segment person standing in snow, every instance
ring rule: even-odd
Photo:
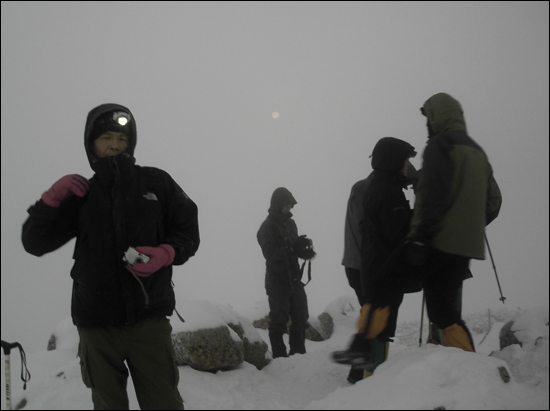
[[[365,303],[361,291],[361,279],[360,275],[361,259],[361,230],[359,224],[362,214],[362,200],[365,190],[369,183],[369,178],[365,178],[355,183],[352,187],[348,201],[345,219],[344,238],[344,255],[342,261],[347,279],[348,283],[357,296],[360,308]],[[351,367],[347,380],[353,384],[363,379],[364,374],[364,370]]]
[[[181,265],[194,255],[200,243],[196,205],[184,192],[168,173],[160,169],[135,165],[134,151],[137,140],[135,118],[126,107],[116,104],[103,104],[90,111],[87,118],[84,136],[85,150],[94,175],[90,180],[76,174],[64,176],[42,195],[41,199],[28,209],[29,216],[23,226],[22,241],[27,252],[38,257],[54,251],[75,237],[74,264],[70,274],[73,279],[71,314],[80,336],[79,353],[83,382],[91,389],[94,409],[128,409],[127,378],[131,375],[141,409],[185,409],[178,389],[179,373],[174,360],[174,352],[171,341],[171,326],[167,316],[171,316],[175,308],[175,296],[171,282],[173,265]],[[143,256],[135,264],[126,252],[132,246]]]
[[[273,358],[284,357],[290,355],[306,353],[305,342],[305,331],[309,317],[306,293],[301,279],[302,273],[297,259],[311,260],[315,255],[311,240],[304,235],[299,236],[296,224],[292,217],[291,210],[297,203],[290,191],[283,187],[279,187],[273,192],[267,217],[262,224],[257,234],[257,239],[266,260],[265,286],[270,308],[269,319],[269,336],[272,349]],[[289,334],[289,350],[288,355],[282,335],[287,332],[287,324],[290,318],[292,322]]]
[[[485,227],[498,216],[502,202],[501,192],[493,174],[493,170],[483,149],[468,135],[462,108],[458,101],[446,93],[438,93],[429,98],[420,110],[427,119],[428,141],[423,157],[423,170],[418,186],[417,198],[410,232],[408,236],[409,263],[420,268],[425,292],[428,316],[439,330],[439,339],[443,345],[457,347],[467,351],[476,351],[469,331],[461,317],[461,300],[463,275],[468,269],[470,259],[485,259]]]
[[[354,201],[356,206],[351,209],[355,220],[358,243],[355,247],[360,249],[360,254],[355,259],[355,264],[359,264],[359,298],[362,306],[366,307],[378,292],[377,283],[387,275],[386,264],[389,259],[394,258],[394,253],[408,232],[412,212],[403,190],[413,183],[408,172],[411,167],[409,159],[416,155],[414,147],[404,141],[391,137],[384,137],[378,141],[373,150],[371,163],[373,170],[368,178],[355,184],[351,195],[360,195],[355,199],[350,196],[350,202]],[[375,368],[386,359],[390,338],[394,336],[397,322],[397,313],[405,292],[419,291],[418,283],[416,287],[391,288],[391,317],[385,327],[370,345],[365,343],[364,324],[360,323],[358,333],[355,335],[350,349],[369,359],[369,367],[352,368],[347,380],[353,383],[373,373]],[[346,253],[351,253],[351,248],[346,242]],[[341,363],[340,353],[334,359]],[[353,259],[344,260],[344,262],[353,263]],[[347,224],[351,223],[352,219],[347,219]]]

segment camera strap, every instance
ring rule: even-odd
[[[300,278],[304,277],[303,276],[304,270],[306,263],[308,263],[308,280],[304,285],[303,281],[302,283],[305,287],[311,280],[311,260],[304,260],[304,261],[301,267],[301,273]]]
[[[185,320],[184,319],[177,310],[177,309],[174,304],[174,310],[176,313],[178,317],[181,321],[183,323],[185,323]],[[172,286],[175,291],[175,285],[172,279],[171,284]]]
[[[138,282],[144,295],[145,303],[145,304],[146,309],[149,305],[149,296],[142,282],[133,270],[132,265],[128,264],[127,265],[127,266],[131,272],[134,277]]]

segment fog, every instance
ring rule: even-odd
[[[276,187],[286,186],[299,202],[292,211],[300,233],[312,238],[318,255],[312,265],[313,280],[306,288],[312,317],[320,314],[327,304],[342,294],[351,294],[342,265],[345,208],[352,184],[371,173],[369,155],[380,137],[393,136],[411,143],[420,154],[411,162],[419,169],[428,132],[418,108],[434,93],[447,92],[462,103],[469,134],[486,150],[504,198],[500,216],[486,229],[507,306],[524,308],[548,304],[549,16],[548,2],[29,2],[1,2],[1,152],[2,278],[1,319],[2,340],[18,341],[27,349],[44,349],[52,329],[70,313],[73,241],[40,259],[24,252],[20,237],[27,210],[58,178],[75,172],[89,178],[93,175],[84,151],[83,136],[87,112],[99,104],[111,102],[128,106],[136,118],[138,138],[135,153],[137,164],[164,168],[198,205],[202,243],[195,257],[173,270],[178,310],[185,317],[185,300],[200,299],[232,305],[237,311],[266,297],[264,287],[265,263],[256,239],[256,232],[267,213],[271,194]],[[503,307],[490,259],[471,263],[474,278],[464,282],[464,313]],[[421,317],[421,293],[407,296],[399,314],[400,322]],[[412,207],[415,197],[407,191]]]

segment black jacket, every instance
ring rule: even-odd
[[[57,249],[75,237],[74,264],[70,274],[74,281],[71,310],[74,324],[82,327],[98,325],[133,325],[149,315],[171,315],[175,306],[175,297],[171,283],[173,266],[164,267],[147,278],[140,279],[149,297],[149,306],[145,306],[145,296],[139,283],[126,268],[122,259],[125,251],[129,246],[156,246],[169,243],[175,250],[173,265],[180,265],[194,255],[200,243],[196,205],[165,171],[155,168],[137,166],[133,157],[126,152],[120,155],[99,159],[89,156],[92,167],[96,173],[90,180],[90,189],[85,197],[70,196],[57,208],[49,207],[41,200],[28,209],[29,217],[23,227],[22,241],[26,250],[33,255],[41,256]],[[84,143],[88,149],[89,126]]]
[[[361,277],[362,291],[366,297],[370,297],[374,282],[386,273],[385,269],[390,257],[404,239],[408,231],[412,213],[409,203],[402,191],[409,182],[400,172],[404,163],[414,152],[414,148],[409,144],[401,140],[390,138],[384,138],[378,143],[373,152],[372,163],[374,170],[366,180],[362,203],[362,218],[360,222],[362,243],[361,250]]]

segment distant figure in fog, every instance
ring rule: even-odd
[[[307,299],[304,286],[301,280],[302,274],[299,264],[298,257],[310,261],[315,255],[311,240],[304,235],[299,236],[296,224],[292,217],[291,210],[297,203],[290,191],[283,187],[279,187],[273,192],[267,217],[261,226],[257,234],[257,239],[266,261],[265,286],[270,308],[269,319],[269,336],[272,349],[273,358],[285,357],[289,355],[306,353],[305,340],[305,331],[309,317]],[[287,324],[290,318],[291,322],[289,336],[289,350],[288,355],[283,336],[287,331]]]

